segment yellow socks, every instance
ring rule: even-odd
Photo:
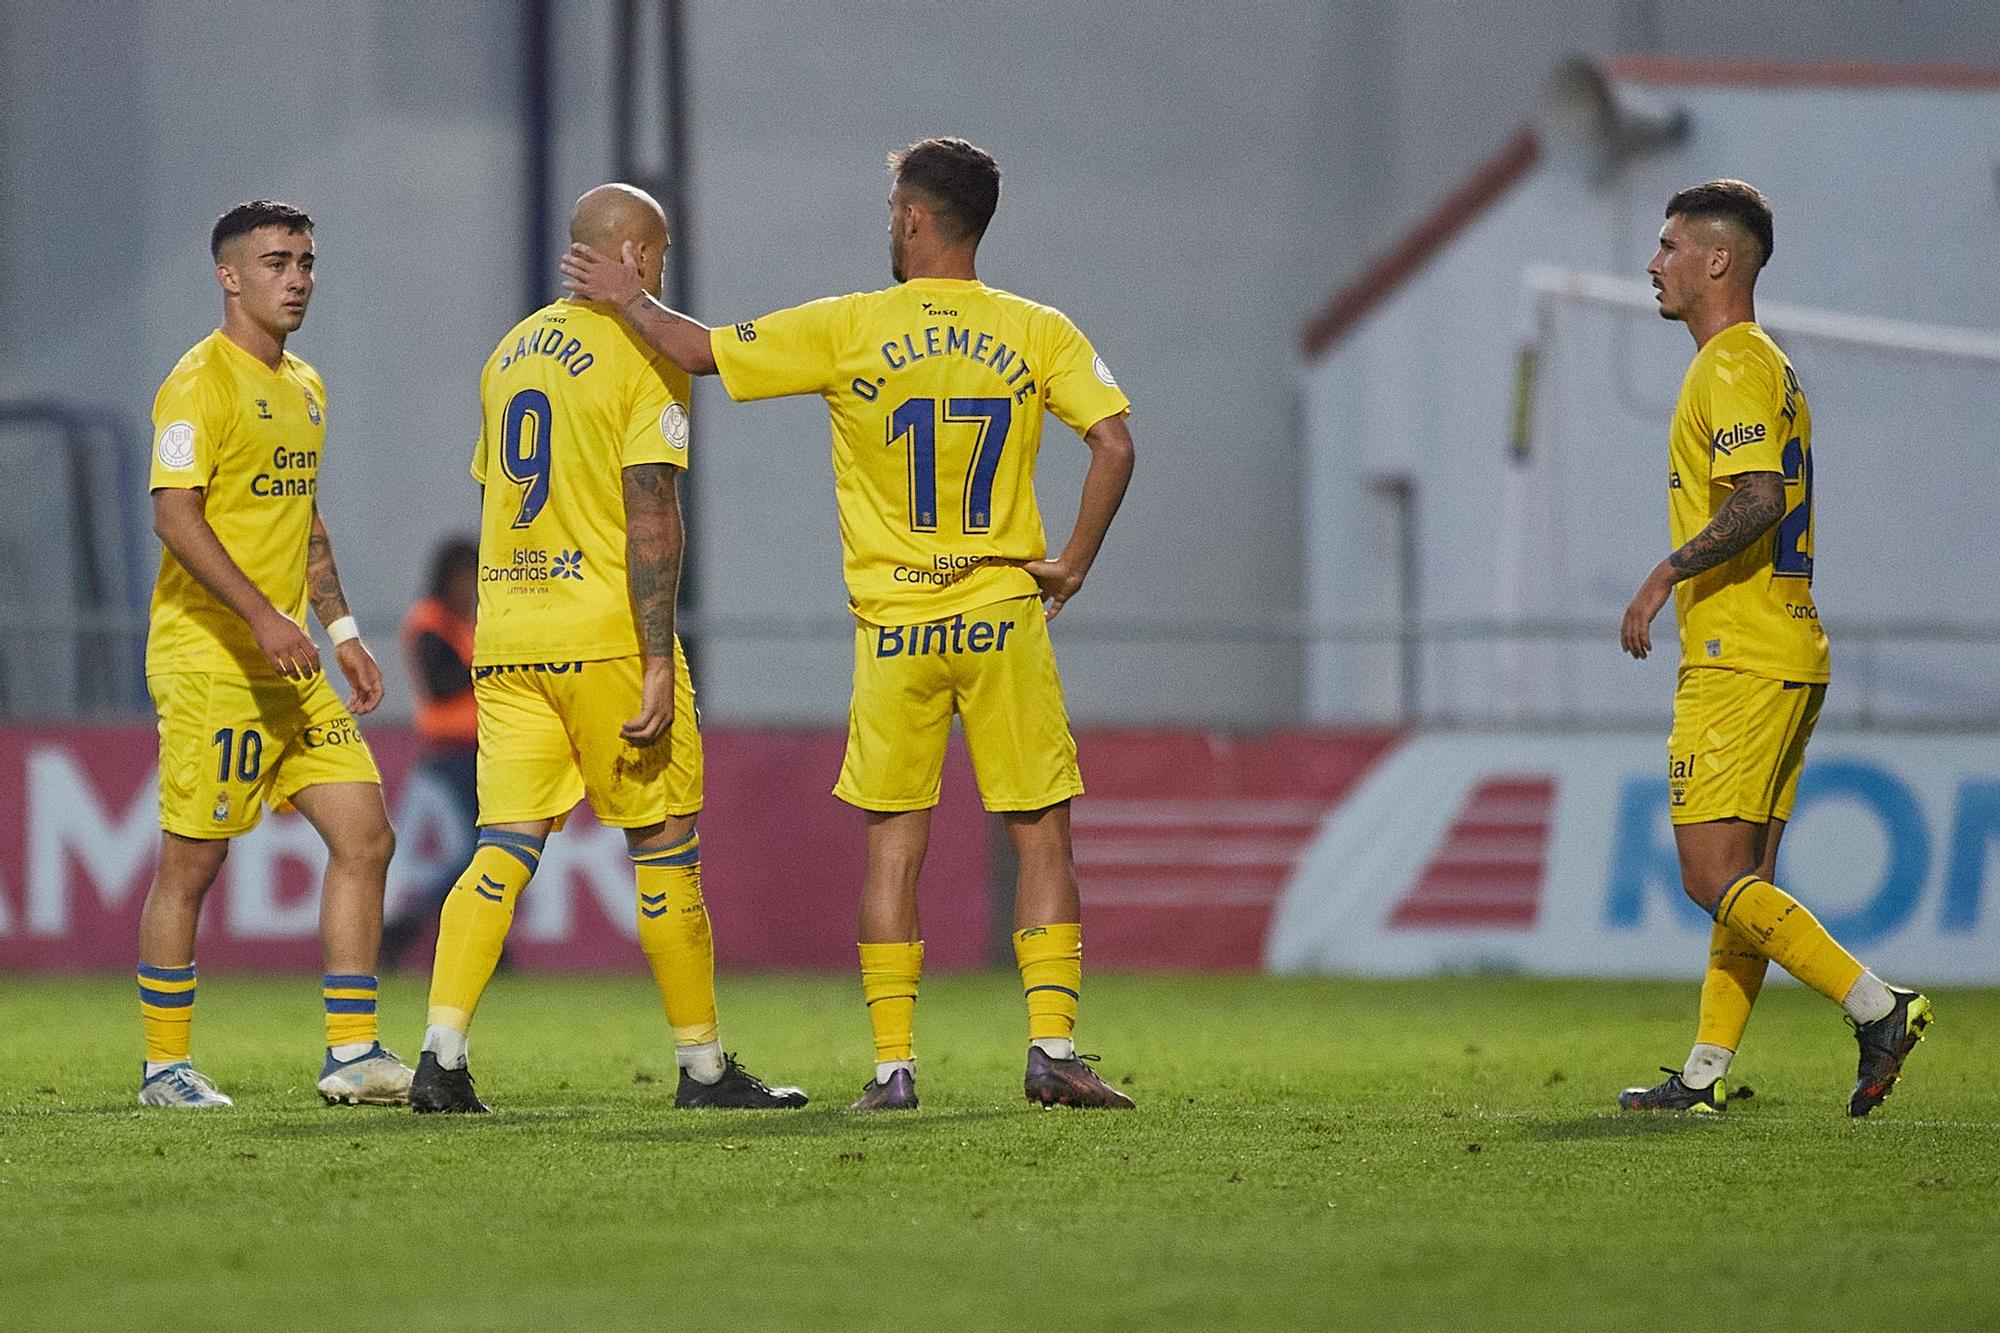
[[[871,1025],[878,1065],[913,1060],[914,1010],[922,968],[923,942],[908,942],[864,942],[859,944],[862,987]]]
[[[513,916],[515,901],[536,870],[545,840],[503,830],[481,830],[473,858],[451,891],[442,910],[430,992],[426,1049],[438,1050],[431,1042],[440,1027],[463,1035],[468,1029],[480,998],[497,965]],[[440,1056],[448,1068],[464,1064],[462,1048],[455,1063]]]
[[[1866,969],[1827,933],[1810,911],[1778,887],[1754,875],[1746,875],[1731,886],[1720,899],[1715,920],[1737,932],[1801,982],[1838,1003],[1843,1003]]]
[[[1067,1058],[1073,1055],[1072,1039],[1077,1016],[1081,978],[1081,929],[1079,923],[1060,923],[1026,928],[1014,933],[1013,943],[1028,1009],[1030,1043],[1039,1045],[1053,1058]]]
[[[325,974],[323,978],[323,997],[328,1048],[335,1052],[336,1058],[351,1059],[362,1053],[351,1048],[372,1046],[378,1039],[377,1012],[378,980],[376,976],[364,974]]]
[[[188,1061],[191,1047],[191,1026],[197,987],[196,968],[192,962],[182,967],[154,967],[141,962],[136,970],[144,1032],[146,1059],[148,1067]]]
[[[1708,968],[1703,980],[1699,1006],[1697,1042],[1737,1051],[1765,977],[1769,960],[1738,932],[1719,922],[1712,927]]]
[[[1701,990],[1696,1038],[1681,1072],[1684,1084],[1693,1089],[1707,1088],[1726,1075],[1740,1044],[1768,968],[1768,960],[1745,937],[1719,921],[1712,926],[1709,959]]]
[[[705,1045],[719,1041],[714,978],[714,951],[710,920],[702,897],[699,837],[691,832],[687,839],[671,847],[634,854],[638,937],[653,974],[677,1047]]]

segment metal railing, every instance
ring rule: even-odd
[[[0,401],[0,473],[11,505],[0,546],[0,716],[127,712],[143,707],[143,633],[139,484],[128,462],[145,454],[126,417],[112,410],[50,400]],[[56,449],[41,447],[51,437]]]
[[[1356,684],[1368,687],[1381,706],[1312,717],[1303,700],[1272,721],[1278,724],[1361,722],[1414,726],[1577,728],[1657,725],[1670,698],[1617,650],[1617,624],[1594,618],[1329,621],[1279,615],[1127,616],[1071,611],[1058,623],[1058,638],[1070,644],[1202,647],[1254,646],[1297,651],[1309,672],[1315,649],[1376,650]],[[2000,729],[2000,674],[1978,667],[2000,643],[2000,624],[1886,620],[1831,625],[1836,675],[1825,718],[1829,723],[1861,729]],[[142,659],[146,624],[143,614],[30,607],[0,611],[0,643],[37,645],[48,658],[68,653],[135,673]],[[698,611],[682,615],[681,634],[690,641],[839,645],[843,652],[854,627],[851,617],[834,611],[799,614]],[[1563,648],[1570,673],[1604,672],[1606,704],[1581,686],[1570,701],[1520,702],[1466,683],[1466,677],[1490,678],[1493,661],[1506,649]],[[1960,677],[1972,684],[1955,705],[1927,698],[1911,700],[1893,668],[1899,657],[1922,653],[1934,661],[1962,660],[1969,668]],[[83,709],[38,706],[34,696],[0,690],[0,717],[43,720],[74,716],[139,716],[146,708],[143,692],[122,689]],[[1671,673],[1677,650],[1670,618],[1655,625],[1656,652],[1647,669]],[[394,624],[369,622],[362,627],[379,644],[393,641]],[[1457,654],[1468,654],[1479,670],[1462,670]]]

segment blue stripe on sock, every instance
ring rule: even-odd
[[[630,853],[635,864],[651,866],[677,866],[697,863],[699,859],[699,830],[690,830],[688,836],[679,842],[664,848],[656,848]]]
[[[1056,991],[1067,995],[1074,999],[1080,999],[1079,993],[1075,990],[1063,986],[1051,984],[1042,984],[1028,987],[1024,990],[1024,994],[1031,994],[1038,991]]]
[[[139,993],[142,1003],[161,1008],[171,1008],[192,1007],[195,1000],[195,991],[191,990],[179,992],[162,992],[140,986]]]
[[[329,1014],[372,1014],[377,1012],[377,1001],[373,999],[356,999],[324,998],[325,1011]]]
[[[690,846],[684,850],[672,849],[635,855],[632,859],[636,865],[652,868],[667,868],[691,866],[701,862],[699,846]]]
[[[196,968],[192,963],[183,967],[173,968],[153,967],[142,962],[137,965],[137,975],[141,978],[160,981],[183,981],[194,980],[196,976]]]
[[[323,989],[378,989],[378,979],[375,975],[353,974],[325,974],[323,978]]]
[[[481,874],[479,883],[473,886],[473,891],[483,898],[496,903],[504,903],[504,885],[488,876]]]
[[[509,843],[492,842],[482,837],[480,847],[493,847],[515,858],[532,874],[538,869],[539,849],[532,850]]]
[[[545,847],[546,839],[505,830],[485,829],[479,833],[478,842],[482,845],[495,845],[516,847],[528,850],[539,856]]]

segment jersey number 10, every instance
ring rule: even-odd
[[[943,424],[976,426],[963,492],[962,531],[968,534],[985,534],[993,529],[992,495],[994,480],[1011,423],[1012,399],[1002,398],[952,398],[944,400]],[[886,442],[891,448],[906,440],[911,530],[919,533],[938,531],[937,465],[938,400],[926,397],[907,399],[889,415],[886,426]]]

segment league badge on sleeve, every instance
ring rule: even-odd
[[[1108,387],[1117,388],[1117,383],[1107,364],[1101,356],[1101,354],[1093,357],[1093,371],[1096,377]]]
[[[156,456],[163,467],[173,470],[185,470],[193,466],[195,455],[195,428],[189,421],[174,421],[162,430],[156,444]]]
[[[686,448],[689,437],[690,425],[689,414],[684,406],[676,402],[665,407],[660,418],[660,432],[671,448],[678,451]]]

